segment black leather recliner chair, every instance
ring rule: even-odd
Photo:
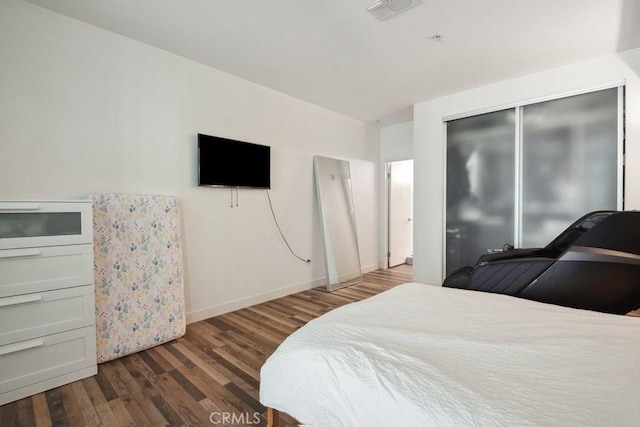
[[[640,308],[640,211],[596,211],[583,216],[569,227],[544,248],[507,250],[481,256],[475,266],[458,269],[445,279],[443,286],[448,287],[505,294],[552,304],[617,314],[624,314]]]

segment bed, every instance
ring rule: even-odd
[[[407,283],[365,300],[338,308],[310,322],[287,338],[269,358],[261,369],[260,400],[269,410],[269,423],[276,423],[279,411],[285,412],[303,424],[316,426],[543,425],[640,425],[640,318],[568,308],[501,295],[411,283]]]

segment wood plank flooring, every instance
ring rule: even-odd
[[[267,358],[286,337],[310,320],[342,305],[364,299],[412,279],[412,266],[402,265],[391,269],[374,271],[365,275],[361,283],[329,293],[316,289],[306,291],[188,325],[186,336],[153,348],[99,365],[98,375],[11,403],[0,407],[0,426],[142,426],[179,425],[266,425],[266,408],[259,403],[259,374],[261,366]],[[296,425],[295,421],[283,413],[280,422],[282,426]]]

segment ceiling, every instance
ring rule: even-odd
[[[379,21],[366,10],[374,0],[268,0],[25,0],[40,6],[168,51],[353,118],[382,125],[412,120],[412,105],[421,101],[605,54],[640,46],[640,0],[448,0],[440,1],[428,0],[386,21]],[[433,35],[442,35],[438,42]]]

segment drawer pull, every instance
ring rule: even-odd
[[[22,211],[31,211],[40,209],[40,205],[35,203],[0,203],[0,211],[15,211],[17,210]]]
[[[42,295],[26,295],[22,296],[4,298],[0,299],[0,307],[6,307],[16,305],[42,301],[43,298]]]
[[[44,345],[44,340],[33,340],[25,342],[22,342],[11,345],[0,347],[0,356],[18,352],[42,346]]]
[[[34,249],[15,249],[11,250],[6,250],[0,251],[0,259],[12,258],[27,257],[32,257],[41,255],[41,251]]]

